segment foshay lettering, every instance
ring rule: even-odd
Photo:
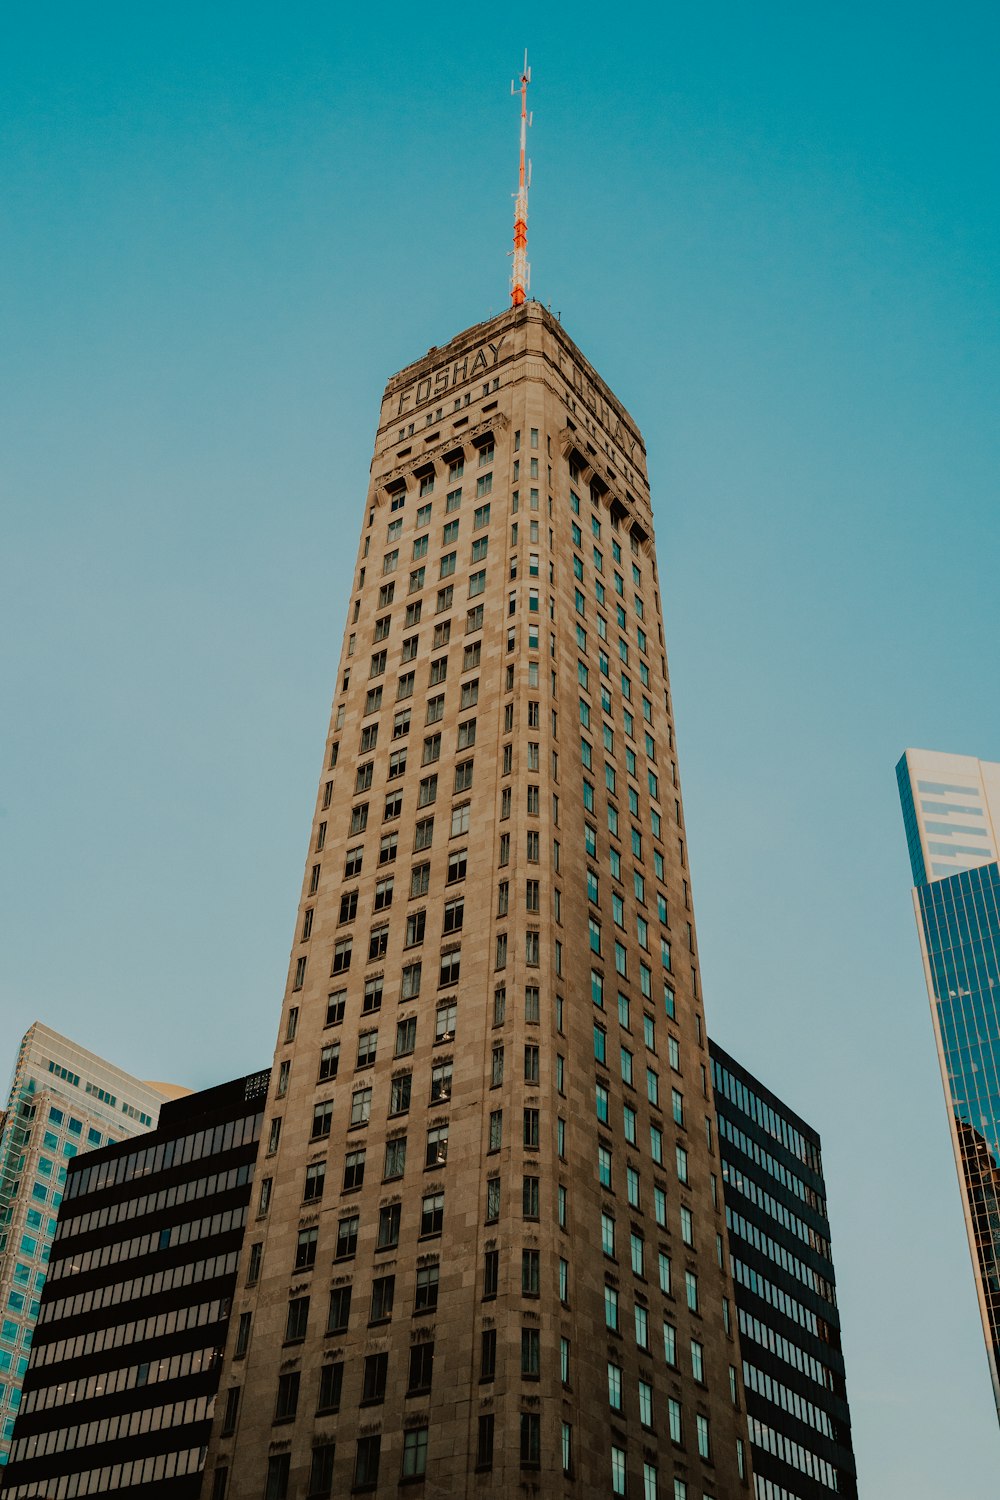
[[[501,348],[506,339],[503,335],[494,343],[487,343],[478,350],[474,356],[468,355],[442,367],[402,392],[399,398],[397,416],[453,389],[496,367],[499,361]]]

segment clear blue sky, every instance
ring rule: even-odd
[[[997,7],[906,4],[535,7],[516,36],[510,8],[175,5],[19,6],[5,17],[0,134],[0,285],[3,674],[1,877],[3,1058],[36,1015],[141,1074],[207,1085],[270,1061],[381,390],[390,372],[505,304],[518,117],[506,89],[527,42],[535,71],[530,253],[534,286],[634,413],[648,442],[707,1003],[714,1034],[823,1132],[862,1494],[872,1500],[995,1500],[1000,1455],[918,954],[893,764],[908,743],[1000,759],[997,677],[998,270]]]

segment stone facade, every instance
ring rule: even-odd
[[[260,1275],[238,1289],[222,1387],[241,1388],[210,1451],[203,1496],[240,1500],[395,1490],[409,1480],[434,1497],[473,1495],[739,1497],[751,1483],[712,1103],[644,448],[632,419],[550,314],[531,302],[467,331],[392,378],[386,386],[274,1062],[255,1208],[244,1248]]]

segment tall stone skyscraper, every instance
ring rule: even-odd
[[[424,1482],[427,1495],[643,1496],[645,1500],[731,1500],[750,1488],[749,1451],[727,1258],[718,1150],[643,440],[629,415],[550,313],[528,301],[438,347],[388,381],[383,400],[275,1056],[257,1183],[223,1376],[228,1431],[213,1438],[203,1494],[216,1500],[397,1492],[400,1482]]]

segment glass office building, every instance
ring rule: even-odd
[[[1000,1040],[1000,873],[997,832],[1000,821],[1000,764],[933,752],[907,750],[896,767],[914,882],[914,904],[980,1308],[996,1404],[1000,1416]]]
[[[267,1070],[163,1104],[157,1128],[140,1141],[124,1140],[69,1162],[63,1199],[2,1492],[12,1500],[56,1500],[115,1493],[169,1500],[197,1500],[217,1390],[269,1079]]]
[[[856,1500],[858,1492],[819,1134],[710,1038],[709,1044],[718,1126],[728,1240],[741,1351],[756,1500],[821,1500],[836,1493],[844,1500]]]

